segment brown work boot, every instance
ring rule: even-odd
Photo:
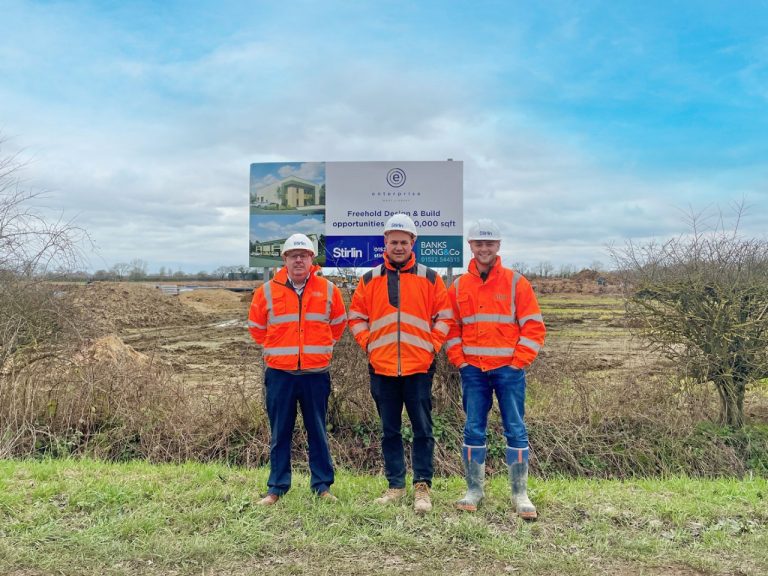
[[[331,493],[330,491],[326,490],[319,494],[318,497],[322,500],[333,503],[338,502],[338,498]]]
[[[390,504],[398,502],[403,499],[406,493],[406,488],[390,488],[380,497],[375,499],[374,502],[376,504]]]
[[[271,506],[277,503],[280,497],[276,494],[268,493],[265,497],[256,502],[256,505],[263,506]]]
[[[423,514],[432,511],[432,505],[430,497],[430,488],[426,482],[419,482],[414,485],[414,511],[418,514]]]

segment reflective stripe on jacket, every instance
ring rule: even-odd
[[[455,317],[446,344],[446,350],[449,360],[456,366],[468,363],[485,371],[508,365],[523,369],[533,362],[544,343],[546,330],[537,300],[529,281],[521,274],[502,266],[501,260],[498,256],[485,281],[480,277],[475,258],[471,260],[468,271],[453,282],[448,291]]]
[[[315,275],[320,266],[313,266],[300,297],[288,283],[287,268],[282,268],[272,280],[263,284],[255,291],[249,312],[248,324],[250,333],[254,340],[263,347],[263,357],[268,367],[284,370],[301,370],[314,371],[326,369],[330,363],[333,347],[342,334],[346,324],[346,314],[340,290],[327,279]]]
[[[442,278],[432,269],[416,263],[414,254],[402,268],[393,267],[385,255],[385,262],[362,276],[355,291],[350,308],[349,319],[350,329],[359,345],[368,353],[369,361],[377,374],[389,376],[400,376],[427,372],[449,333],[449,322],[453,315]]]

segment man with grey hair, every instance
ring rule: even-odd
[[[328,280],[316,275],[321,268],[311,263],[317,251],[311,240],[303,234],[294,234],[284,242],[281,252],[284,265],[272,280],[264,283],[255,291],[249,313],[248,325],[251,337],[262,346],[265,365],[265,394],[271,434],[268,494],[257,503],[264,506],[272,506],[289,490],[291,483],[291,446],[298,406],[301,411],[307,434],[311,490],[323,500],[337,501],[329,490],[334,481],[334,470],[327,439],[326,422],[330,385],[329,365],[334,344],[340,339],[346,325],[346,314],[340,290]]]

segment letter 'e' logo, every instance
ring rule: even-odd
[[[406,180],[406,174],[402,169],[398,168],[392,168],[387,174],[387,183],[392,187],[397,188],[403,186]]]

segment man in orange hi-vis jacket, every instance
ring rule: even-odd
[[[382,450],[388,487],[383,496],[374,500],[381,505],[399,501],[406,495],[405,480],[406,472],[401,428],[402,410],[405,405],[413,430],[412,458],[414,493],[414,510],[418,513],[430,512],[432,506],[429,494],[433,475],[434,440],[432,430],[432,406],[431,391],[434,372],[434,358],[446,339],[452,312],[443,280],[434,270],[417,263],[413,252],[417,231],[411,218],[404,214],[396,214],[387,221],[384,230],[385,248],[384,263],[368,272],[360,279],[350,306],[349,321],[350,329],[359,344],[368,355],[371,392],[382,423]]]
[[[268,507],[274,504],[289,490],[291,483],[291,446],[298,405],[301,410],[307,435],[311,490],[322,499],[337,501],[330,491],[335,476],[326,433],[326,420],[330,386],[329,366],[334,344],[340,339],[346,324],[346,314],[340,290],[328,280],[316,275],[320,268],[311,264],[317,251],[311,240],[303,234],[294,234],[284,242],[281,253],[285,265],[272,280],[264,283],[255,291],[249,313],[249,331],[254,340],[262,346],[265,365],[265,397],[271,432],[270,457],[270,471],[267,495],[257,503]]]
[[[448,289],[455,319],[446,342],[446,351],[450,362],[459,368],[462,382],[462,397],[466,418],[462,454],[468,491],[456,504],[458,509],[474,511],[484,496],[484,488],[487,420],[496,393],[507,443],[506,454],[513,500],[517,514],[526,521],[537,518],[536,509],[527,495],[528,457],[528,437],[524,419],[525,387],[525,370],[535,359],[544,342],[546,332],[538,302],[529,281],[516,271],[503,267],[498,256],[501,238],[500,232],[494,221],[483,219],[473,224],[469,230],[468,240],[473,257],[466,273],[455,280]]]

